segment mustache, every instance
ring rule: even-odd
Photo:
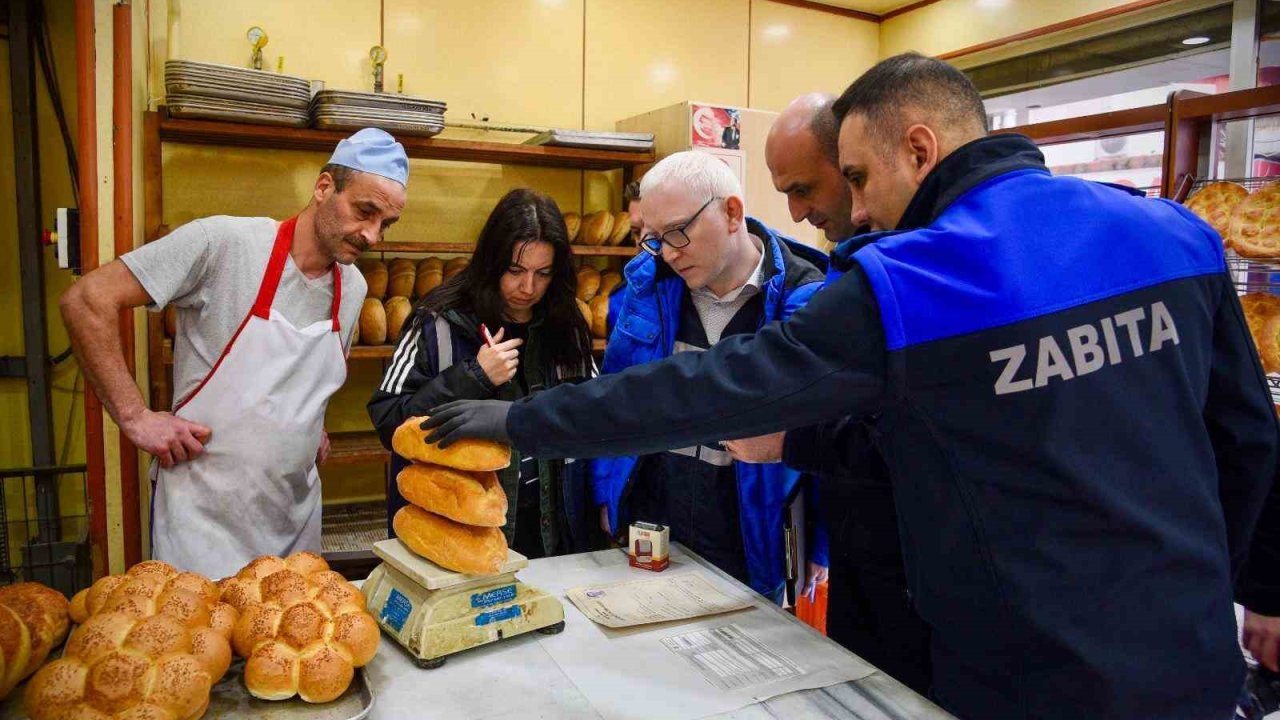
[[[361,236],[347,236],[344,241],[356,247],[361,252],[368,251],[369,245]]]

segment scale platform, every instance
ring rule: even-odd
[[[362,586],[368,608],[384,631],[410,652],[420,667],[430,669],[442,666],[449,655],[532,631],[548,634],[559,633],[564,627],[564,611],[559,599],[515,579],[515,572],[528,566],[527,557],[509,549],[507,561],[496,575],[468,575],[447,570],[414,553],[395,538],[374,543],[373,552],[384,561],[373,570]]]

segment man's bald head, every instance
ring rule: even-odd
[[[855,228],[850,221],[850,193],[838,169],[838,124],[832,111],[834,96],[815,93],[795,98],[779,115],[771,127],[766,143],[766,162],[776,189],[787,196],[789,210],[796,223],[804,220],[822,230],[830,242],[838,242],[852,235]]]

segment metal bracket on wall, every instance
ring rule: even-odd
[[[26,358],[18,356],[0,356],[0,378],[25,378],[27,374]]]

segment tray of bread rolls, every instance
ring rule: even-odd
[[[0,706],[0,716],[50,720],[81,718],[195,719],[200,718],[298,718],[342,720],[367,717],[375,699],[363,669],[376,654],[382,636],[358,589],[339,575],[317,553],[299,552],[284,558],[262,555],[219,583],[155,560],[141,562],[122,574],[103,577],[74,597],[64,611],[75,626],[58,655],[33,674],[20,693],[11,694],[6,703],[20,696],[22,705]],[[3,621],[0,617],[0,647],[4,641]]]

